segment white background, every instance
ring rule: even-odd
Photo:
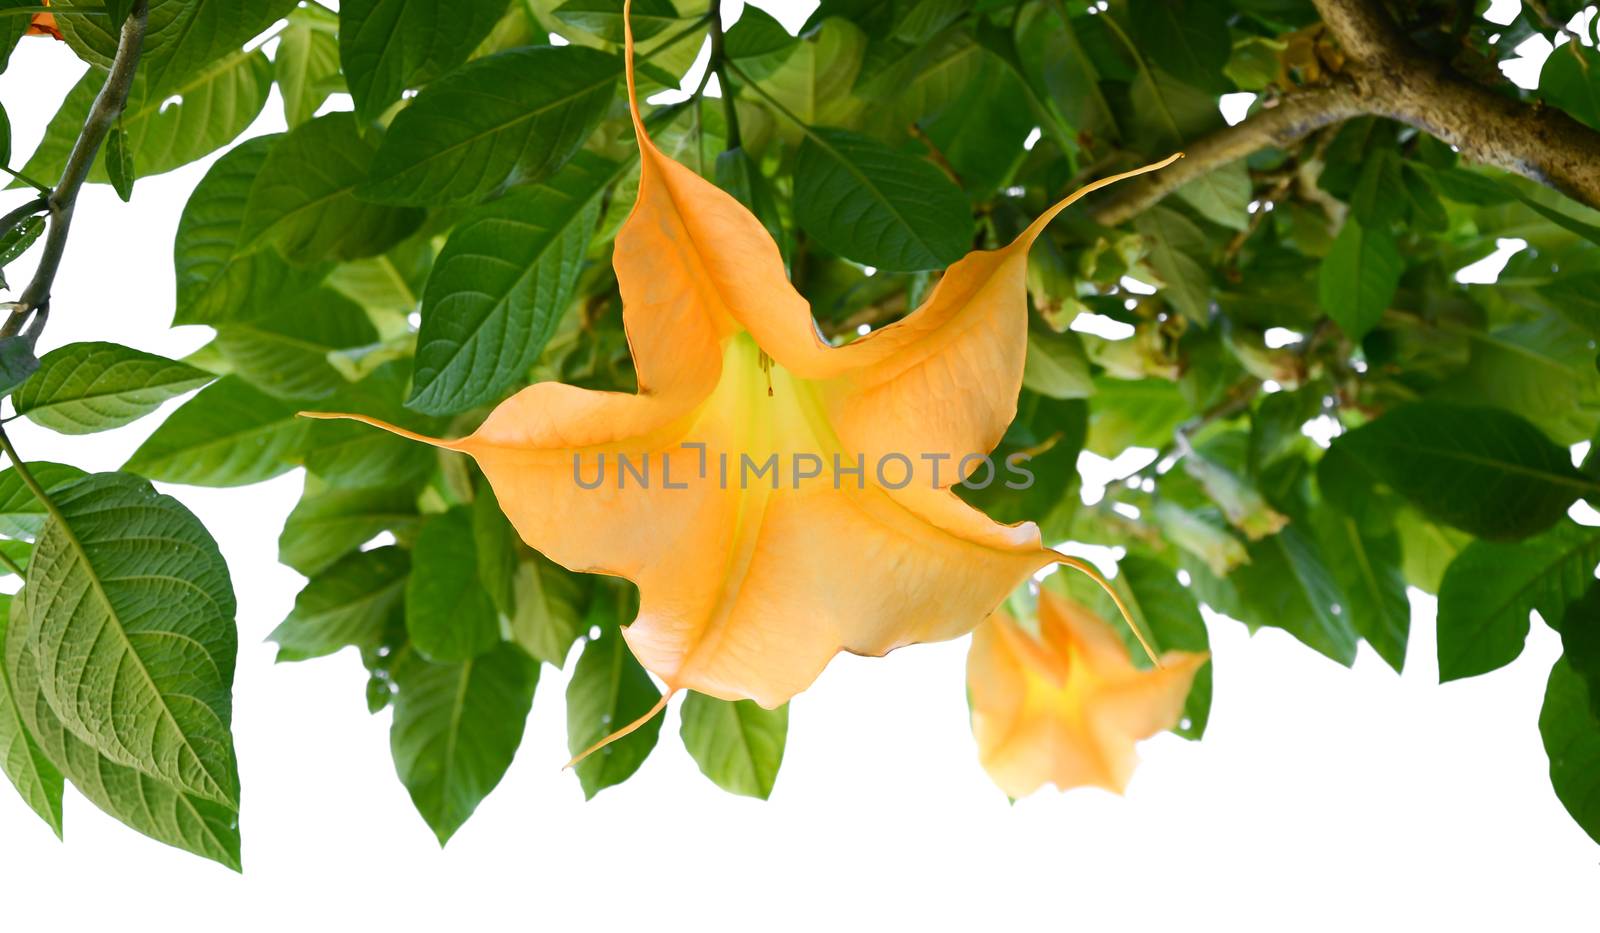
[[[298,472],[246,490],[167,489],[196,511],[222,544],[241,604],[235,726],[243,785],[244,875],[138,837],[69,791],[64,845],[7,789],[0,789],[0,930],[57,922],[70,929],[274,929],[291,922],[313,929],[416,928],[492,923],[491,929],[867,929],[1143,929],[1170,922],[1200,929],[1339,929],[1360,921],[1382,929],[1592,926],[1600,849],[1574,825],[1550,790],[1536,723],[1545,678],[1560,644],[1538,621],[1523,657],[1502,671],[1464,683],[1436,684],[1431,599],[1418,597],[1406,674],[1397,677],[1366,647],[1350,672],[1274,630],[1249,635],[1239,623],[1212,617],[1217,692],[1208,736],[1198,744],[1163,735],[1143,745],[1144,762],[1123,799],[1095,790],[1041,793],[1012,806],[984,777],[966,724],[963,642],[911,648],[879,661],[843,656],[793,706],[787,758],[770,803],[728,796],[703,779],[677,739],[677,714],[670,712],[657,750],[634,778],[586,803],[565,762],[563,675],[546,667],[520,754],[504,781],[443,852],[412,808],[388,759],[388,714],[365,714],[361,665],[353,654],[278,667],[264,638],[289,609],[301,578],[275,563],[276,536],[303,480]],[[42,348],[98,338],[178,357],[205,342],[204,328],[168,330],[173,298],[171,244],[181,206],[209,162],[139,182],[132,205],[121,205],[106,186],[85,191]],[[24,156],[81,67],[56,43],[28,39],[0,84]],[[16,422],[12,435],[25,457],[114,470],[156,423],[154,416],[124,431],[71,439]],[[253,134],[282,127],[276,93]]]

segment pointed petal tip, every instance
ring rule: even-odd
[[[662,712],[670,700],[678,691],[678,687],[670,687],[647,712],[632,722],[602,738],[571,759],[564,765],[562,770],[571,769],[596,752],[610,744],[623,738],[640,728]]]
[[[354,413],[299,411],[296,416],[314,420],[349,420],[359,422],[405,438],[439,448],[454,450],[463,450],[465,438],[452,440],[430,437],[366,415]]]
[[[1165,665],[1142,630],[1135,622],[1123,600],[1112,585],[1088,562],[1058,552],[1053,552],[1058,563],[1072,568],[1090,577],[1112,600],[1123,620],[1137,640],[1146,655],[1156,669],[1164,669]]]
[[[1098,179],[1073,192],[1046,210],[1026,229],[1012,243],[1030,246],[1057,215],[1082,198],[1098,190],[1128,179],[1164,169],[1185,156],[1184,152],[1178,151],[1161,160]]]

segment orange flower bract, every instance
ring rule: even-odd
[[[734,198],[661,152],[646,134],[635,99],[632,30],[626,40],[629,101],[642,163],[637,203],[615,239],[614,264],[639,386],[637,394],[591,391],[555,382],[532,385],[501,404],[473,434],[458,440],[418,439],[474,456],[513,525],[528,544],[571,570],[622,576],[639,585],[641,609],[624,636],[641,663],[670,687],[775,707],[808,686],[837,652],[880,655],[901,646],[964,635],[1035,570],[1061,558],[1042,545],[1036,525],[1000,525],[955,497],[956,465],[966,455],[990,452],[1015,414],[1026,345],[1026,251],[1054,215],[1097,183],[1054,207],[1001,250],[973,252],[950,268],[925,303],[906,318],[841,348],[823,342],[803,297],[788,282],[778,248],[759,221]],[[762,465],[776,454],[782,481],[721,481],[721,455]],[[607,471],[595,489],[577,481],[593,475],[602,457],[650,463],[653,483]],[[874,468],[885,456],[907,458],[910,473],[902,489],[886,485]],[[823,478],[791,483],[789,473],[793,462],[825,464]],[[847,465],[866,463],[863,479],[833,477],[834,456]]]
[[[1128,650],[1111,626],[1083,605],[1044,589],[1039,593],[1037,634],[1026,630],[1004,610],[997,611],[975,630],[966,668],[974,732],[982,764],[996,784],[1011,797],[1020,799],[1048,782],[1062,789],[1090,785],[1122,793],[1137,761],[1135,742],[1176,725],[1195,675],[1209,656],[1203,653],[1167,652],[1156,669],[1140,670],[1133,665]]]

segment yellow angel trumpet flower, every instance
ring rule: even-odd
[[[631,26],[625,40],[629,105],[641,158],[638,199],[616,238],[613,260],[638,384],[637,394],[592,391],[550,381],[526,388],[499,405],[473,434],[456,440],[429,439],[359,415],[306,414],[354,418],[476,459],[511,523],[529,545],[570,570],[622,576],[640,587],[640,613],[622,632],[640,663],[675,692],[684,689],[776,707],[807,687],[839,650],[876,656],[908,644],[953,638],[968,632],[1029,574],[1063,557],[1043,546],[1035,524],[998,525],[950,490],[999,440],[1015,413],[1027,343],[1026,252],[1051,219],[1081,196],[1113,182],[1162,167],[1172,159],[1095,182],[1052,207],[1003,249],[973,252],[950,267],[923,305],[901,320],[837,349],[822,340],[807,303],[788,281],[777,245],[755,216],[734,198],[661,152],[649,138],[637,105]]]
[[[1154,669],[1135,668],[1128,650],[1111,626],[1086,606],[1047,590],[1039,592],[1036,632],[1027,630],[1002,608],[976,627],[968,657],[967,676],[973,728],[981,762],[993,781],[1012,798],[1022,798],[1048,782],[1060,789],[1094,785],[1121,794],[1137,762],[1135,742],[1176,726],[1196,674],[1210,655],[1176,651],[1164,653]]]

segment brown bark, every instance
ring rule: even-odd
[[[1600,208],[1600,134],[1559,111],[1505,97],[1469,80],[1424,53],[1402,35],[1378,0],[1314,0],[1323,20],[1349,58],[1338,85],[1293,93],[1235,126],[1199,138],[1186,147],[1187,157],[1168,170],[1121,189],[1093,209],[1095,220],[1110,225],[1125,222],[1187,182],[1264,146],[1289,144],[1313,130],[1359,115],[1377,115],[1406,123],[1458,148],[1465,158],[1510,171],[1546,185],[1590,207]]]

